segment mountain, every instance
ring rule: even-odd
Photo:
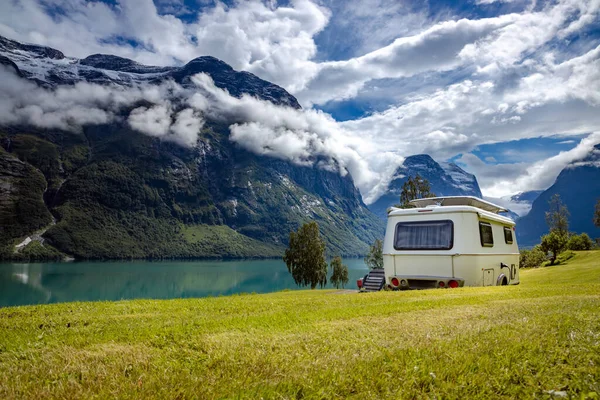
[[[299,109],[300,105],[296,99],[284,89],[272,83],[265,81],[250,73],[242,71],[236,71],[227,64],[211,56],[198,57],[181,67],[159,67],[142,65],[132,60],[112,55],[95,54],[82,59],[67,57],[60,51],[47,47],[20,43],[0,36],[0,63],[15,69],[16,73],[45,87],[52,88],[62,85],[70,85],[80,82],[126,86],[138,83],[151,83],[156,84],[170,79],[186,87],[194,86],[189,79],[195,74],[203,72],[211,76],[217,87],[225,89],[232,95],[238,97],[245,93],[274,103]]]
[[[521,192],[510,197],[510,201],[515,202],[523,203],[527,203],[531,204],[538,198],[540,194],[544,192],[543,190],[533,190],[531,191],[527,191]]]
[[[541,193],[533,203],[531,210],[527,215],[518,220],[517,235],[520,245],[531,246],[539,243],[541,236],[549,232],[545,219],[545,213],[548,209],[548,202],[554,194],[559,194],[563,202],[567,207],[570,213],[569,224],[569,230],[576,233],[586,232],[592,238],[600,238],[600,228],[594,226],[592,220],[596,201],[600,198],[600,144],[598,144],[589,155],[582,159],[571,163],[563,169],[552,186]]]
[[[0,258],[55,258],[59,252],[80,259],[134,258],[248,257],[281,256],[291,231],[310,220],[318,221],[330,255],[362,256],[373,241],[383,235],[383,224],[365,205],[351,177],[316,168],[301,166],[277,159],[250,153],[231,142],[228,121],[209,119],[201,130],[197,147],[188,148],[134,131],[125,122],[86,126],[78,133],[27,126],[0,126]],[[0,37],[0,61],[20,76],[49,89],[82,82],[127,86],[137,82],[159,83],[170,79],[187,86],[193,73],[204,72],[212,77],[216,85],[236,96],[247,94],[281,105],[299,108],[297,100],[283,89],[248,73],[236,71],[221,61],[211,57],[198,57],[182,67],[157,67],[141,65],[131,60],[107,55],[93,55],[82,60],[66,57],[58,50],[34,45],[26,45]],[[18,254],[13,253],[17,243],[22,245]]]
[[[427,154],[410,156],[406,158],[402,166],[397,169],[392,180],[389,185],[386,193],[373,203],[369,205],[369,209],[382,219],[387,220],[387,208],[399,203],[400,194],[402,190],[402,186],[408,179],[408,177],[414,177],[417,173],[423,178],[428,180],[431,186],[431,191],[438,196],[471,196],[482,197],[481,191],[474,175],[468,173],[455,164],[444,162],[439,163],[435,161]]]
[[[533,202],[538,198],[541,193],[543,193],[543,190],[534,190],[528,191],[521,192],[511,196],[504,197],[501,199],[501,203],[503,202],[507,203],[507,206],[510,207],[512,215],[511,218],[515,220],[515,221],[519,218],[523,217],[529,213],[532,207]]]

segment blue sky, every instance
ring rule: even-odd
[[[94,53],[111,53],[152,65],[181,65],[201,55],[213,55],[240,70],[246,70],[285,88],[297,97],[305,110],[319,114],[327,128],[323,134],[344,142],[368,170],[364,178],[355,177],[366,201],[371,201],[383,192],[394,171],[406,156],[426,152],[438,160],[452,160],[478,176],[484,195],[494,197],[507,196],[519,191],[548,188],[565,165],[585,155],[600,138],[600,3],[596,0],[470,0],[466,1],[338,0],[243,1],[179,0],[114,0],[90,3],[83,0],[19,0],[0,3],[0,35],[57,48],[70,56],[81,58]]]

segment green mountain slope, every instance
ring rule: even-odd
[[[279,160],[256,156],[238,148],[229,141],[227,128],[214,123],[206,126],[197,149],[189,149],[140,134],[118,125],[87,127],[82,134],[14,129],[2,133],[0,139],[2,144],[0,186],[11,188],[0,193],[0,209],[3,227],[1,241],[3,258],[20,257],[14,254],[14,245],[44,227],[49,228],[40,236],[44,247],[52,246],[68,255],[88,259],[121,258],[267,257],[282,255],[290,231],[306,221],[315,220],[320,224],[329,254],[360,255],[365,253],[369,244],[383,233],[382,223],[365,207],[349,175],[345,177],[315,168],[299,167]],[[57,222],[52,226],[52,214]]]

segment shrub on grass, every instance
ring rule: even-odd
[[[558,255],[565,249],[568,239],[567,235],[563,234],[558,229],[552,231],[548,234],[542,237],[540,246],[541,250],[545,253],[551,252],[552,256],[550,260],[550,265],[554,265]]]
[[[539,245],[531,249],[521,249],[520,254],[520,268],[536,268],[541,266],[546,259],[546,254],[541,250]]]
[[[590,237],[585,233],[583,233],[579,235],[574,235],[570,237],[566,247],[567,249],[576,251],[583,250],[591,250],[594,244]]]

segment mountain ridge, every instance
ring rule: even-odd
[[[558,194],[570,212],[569,225],[569,230],[576,233],[584,232],[593,238],[600,238],[600,228],[594,226],[592,220],[596,201],[600,198],[600,149],[600,144],[596,144],[588,155],[579,160],[575,160],[569,164],[560,172],[552,186],[541,192],[533,202],[530,212],[518,220],[517,236],[520,245],[531,246],[539,243],[541,236],[549,232],[545,219],[545,213],[548,208],[548,203],[554,194]],[[573,182],[582,182],[586,184],[574,185]]]
[[[78,82],[84,82],[125,86],[142,83],[156,84],[170,79],[186,87],[194,86],[189,79],[194,74],[203,72],[209,74],[217,87],[227,90],[231,95],[239,97],[243,94],[249,94],[278,105],[288,106],[297,109],[301,108],[296,98],[279,86],[261,79],[253,74],[243,71],[236,71],[226,63],[211,56],[196,57],[181,67],[161,67],[144,65],[123,57],[103,54],[94,54],[82,59],[67,57],[60,51],[49,47],[25,44],[0,36],[0,55],[10,62],[20,75],[36,82],[43,87],[54,88],[61,85],[72,85]]]
[[[407,181],[409,176],[414,177],[417,173],[423,178],[428,180],[430,184],[432,192],[439,196],[473,196],[482,198],[482,194],[475,176],[464,171],[457,165],[453,163],[445,162],[438,163],[426,154],[420,154],[407,157],[404,162],[396,171],[391,181],[385,194],[368,206],[372,211],[383,220],[387,220],[387,208],[399,203],[400,195],[403,183]]]

